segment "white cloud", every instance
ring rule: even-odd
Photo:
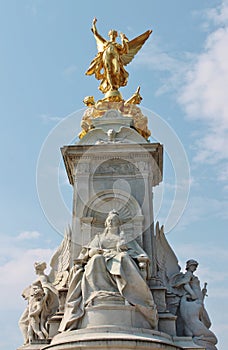
[[[207,12],[207,17],[212,20],[215,24],[222,24],[228,21],[228,2],[227,0],[223,0],[220,6],[221,7],[209,9]]]
[[[70,77],[75,74],[75,73],[78,69],[79,68],[75,65],[73,64],[69,66],[64,69],[63,74],[65,77]]]
[[[195,259],[199,262],[199,266],[197,270],[196,275],[199,277],[202,287],[205,281],[208,283],[208,293],[211,298],[217,299],[227,297],[227,291],[228,271],[223,267],[227,265],[228,262],[227,249],[213,243],[206,242],[202,243],[190,243],[176,242],[175,247],[175,252],[178,258],[180,266],[182,266],[182,271],[186,270],[185,267],[186,260],[191,259]]]
[[[16,256],[8,261],[0,267],[0,273],[1,277],[0,281],[1,297],[0,304],[1,306],[1,310],[14,310],[23,304],[23,300],[20,296],[24,288],[29,285],[32,281],[36,279],[33,266],[34,262],[42,260],[49,261],[53,253],[52,249],[42,249],[42,248],[26,250],[19,248],[18,249]]]
[[[42,122],[46,124],[52,122],[58,123],[59,122],[62,120],[63,120],[63,118],[55,116],[51,116],[48,114],[43,113],[43,115],[42,113],[39,117],[42,121]]]
[[[16,236],[12,236],[0,233],[0,284],[1,296],[0,301],[1,317],[2,321],[0,325],[2,332],[7,336],[1,339],[0,346],[1,349],[6,349],[10,348],[10,343],[15,349],[22,344],[22,337],[18,326],[17,325],[20,317],[26,307],[26,302],[21,295],[23,290],[37,279],[34,269],[34,261],[46,261],[48,266],[46,273],[48,274],[50,270],[49,263],[56,249],[51,249],[50,246],[51,242],[46,246],[47,241],[43,242],[40,238],[41,234],[37,231],[27,231],[25,230]],[[12,330],[12,324],[13,326],[13,333]],[[27,239],[33,237],[33,239]]]
[[[161,208],[157,202],[156,193],[155,194],[155,201],[154,205],[155,209],[155,220],[158,220],[165,225],[166,232],[170,232],[169,231],[166,226],[166,222],[170,208],[172,208],[172,216],[179,219],[176,222],[176,223],[175,230],[182,232],[188,228],[194,223],[204,222],[206,226],[209,217],[212,220],[227,220],[228,218],[227,206],[228,204],[226,200],[218,199],[197,195],[193,196],[193,195],[190,196],[187,203],[182,212],[179,211],[179,208],[183,208],[183,202],[182,198],[175,199],[176,204],[175,206],[176,210],[173,209],[173,199],[171,196],[170,198],[171,190],[170,193],[166,192],[164,193],[164,197]]]
[[[191,196],[188,203],[185,212],[179,225],[183,227],[182,228],[191,224],[194,222],[203,221],[207,222],[209,217],[215,219],[228,220],[227,206],[227,202],[228,201],[224,200],[200,196]]]
[[[161,95],[167,92],[171,93],[179,89],[183,81],[183,77],[187,69],[191,63],[194,59],[194,55],[188,52],[181,52],[175,55],[170,55],[170,49],[162,47],[163,46],[159,41],[159,39],[155,39],[147,44],[147,45],[137,57],[136,55],[135,64],[139,64],[145,66],[149,69],[159,73],[159,76],[155,79],[159,79],[160,86],[156,92],[156,96]]]
[[[224,166],[220,168],[219,180],[224,181],[226,181],[228,177],[228,164],[224,165]]]
[[[217,174],[219,180],[227,180],[226,163],[228,159],[228,149],[227,145],[228,131],[228,100],[227,96],[228,76],[228,0],[223,0],[217,8],[208,9],[201,14],[208,34],[201,53],[180,52],[177,54],[172,54],[170,48],[161,44],[157,38],[147,44],[142,50],[141,54],[136,57],[135,64],[143,64],[154,71],[159,71],[159,80],[160,86],[155,94],[159,95],[167,92],[175,94],[178,102],[185,112],[189,119],[195,120],[202,123],[195,142],[196,152],[194,159],[196,163],[220,164]]]
[[[213,123],[213,126],[216,130],[221,127],[227,127],[228,118],[227,113],[227,94],[226,92],[228,81],[228,22],[225,28],[220,28],[209,34],[209,35],[205,44],[204,52],[199,55],[195,64],[187,74],[186,84],[179,99],[180,103],[185,107],[186,111],[191,118],[202,119]]]
[[[186,258],[191,258],[198,259],[198,256],[204,262],[201,267],[200,263],[200,271],[205,275],[212,275],[212,270],[218,269],[218,266],[221,265],[225,266],[228,262],[227,249],[228,248],[217,245],[213,242],[205,242],[201,243],[197,242],[197,244],[194,242],[190,243],[176,242],[175,247],[176,251],[178,251],[178,254],[182,260]],[[227,282],[228,271],[224,270],[218,271],[218,276],[213,276],[214,280],[219,281],[223,280]],[[194,257],[189,256],[193,251]],[[215,264],[216,261],[219,264]]]
[[[21,243],[27,242],[27,234],[31,233],[25,230],[20,237],[20,233],[17,237],[12,237],[0,234],[0,254],[1,258],[0,265],[0,277],[1,275],[0,284],[1,293],[0,306],[1,310],[15,310],[21,308],[23,309],[24,302],[21,297],[21,293],[23,289],[36,279],[33,266],[35,261],[43,260],[49,262],[53,254],[54,250],[47,248],[43,248],[40,243],[36,248],[28,249],[26,245]],[[34,236],[39,235],[38,231],[33,231]],[[24,238],[22,241],[23,235],[24,233]]]
[[[209,164],[217,164],[223,162],[219,170],[218,176],[220,180],[227,180],[228,176],[227,168],[228,152],[227,142],[228,134],[228,100],[227,96],[228,76],[228,1],[223,1],[220,7],[208,11],[208,20],[212,20],[216,26],[211,33],[209,33],[204,46],[203,51],[197,58],[194,64],[191,66],[186,75],[186,81],[178,100],[186,112],[189,118],[195,119],[204,123],[204,132],[201,133],[201,138],[197,140],[197,154],[195,157],[195,162],[205,162]]]
[[[25,240],[36,239],[40,237],[42,235],[37,231],[24,231],[20,233],[17,237],[18,240]]]

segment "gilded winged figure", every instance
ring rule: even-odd
[[[128,85],[127,84],[129,74],[124,67],[132,61],[134,57],[148,38],[152,32],[152,30],[148,30],[144,33],[137,37],[129,41],[125,34],[121,33],[119,35],[121,40],[121,44],[117,43],[116,39],[118,36],[118,32],[115,30],[110,30],[108,34],[110,39],[111,40],[106,40],[98,33],[96,25],[97,19],[93,18],[92,31],[96,40],[98,52],[86,72],[86,75],[95,75],[96,79],[101,81],[99,88],[103,93],[107,93],[111,91],[117,91],[120,87]]]

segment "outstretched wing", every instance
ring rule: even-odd
[[[152,30],[149,30],[144,33],[128,42],[128,46],[129,50],[127,54],[123,54],[121,57],[123,65],[125,65],[129,64],[137,53],[141,48],[145,42],[149,37],[152,32]]]
[[[51,268],[52,268],[50,273],[49,276],[49,281],[58,289],[59,289],[65,286],[66,284],[69,273],[70,259],[71,234],[71,229],[72,228],[68,227],[65,232],[63,241],[62,242],[52,257],[50,264]]]
[[[156,225],[156,259],[158,270],[158,276],[161,280],[162,283],[169,289],[170,285],[169,282],[172,276],[173,276],[180,273],[180,267],[178,263],[178,260],[174,252],[168,242],[165,236],[164,231],[164,227],[159,228],[159,222],[157,222]]]

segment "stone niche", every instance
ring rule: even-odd
[[[137,239],[147,253],[151,260],[153,260],[153,223],[154,219],[153,214],[153,187],[159,184],[162,179],[162,162],[163,150],[161,145],[156,143],[134,144],[118,143],[112,144],[87,145],[76,145],[63,147],[62,152],[69,179],[74,189],[73,212],[73,239],[74,243],[72,254],[72,259],[76,258],[82,246],[88,243],[93,236],[104,228],[104,222],[108,212],[113,209],[119,212],[124,231],[129,235],[129,239],[138,237]]]
[[[93,238],[95,234],[100,232],[104,227],[104,222],[107,215],[112,209],[116,209],[119,213],[121,218],[121,227],[125,233],[126,239],[130,241],[130,240],[135,239],[142,245],[142,237],[144,216],[142,215],[142,211],[139,205],[134,196],[128,194],[128,192],[118,189],[114,189],[112,190],[105,190],[97,192],[95,196],[91,200],[85,207],[83,212],[83,216],[81,219],[81,234],[83,238],[83,242],[86,244]]]

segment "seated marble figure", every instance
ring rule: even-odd
[[[97,234],[87,246],[82,248],[81,252],[72,270],[69,285],[64,316],[60,325],[59,331],[71,330],[80,328],[80,321],[84,314],[86,308],[92,305],[96,305],[108,303],[122,303],[124,305],[132,305],[140,312],[147,321],[152,329],[157,328],[158,317],[152,294],[145,279],[144,269],[140,270],[140,264],[143,268],[150,261],[145,252],[135,240],[126,243],[124,237],[124,233],[120,231],[120,220],[118,212],[113,210],[109,213],[105,223],[105,229],[103,233]]]

